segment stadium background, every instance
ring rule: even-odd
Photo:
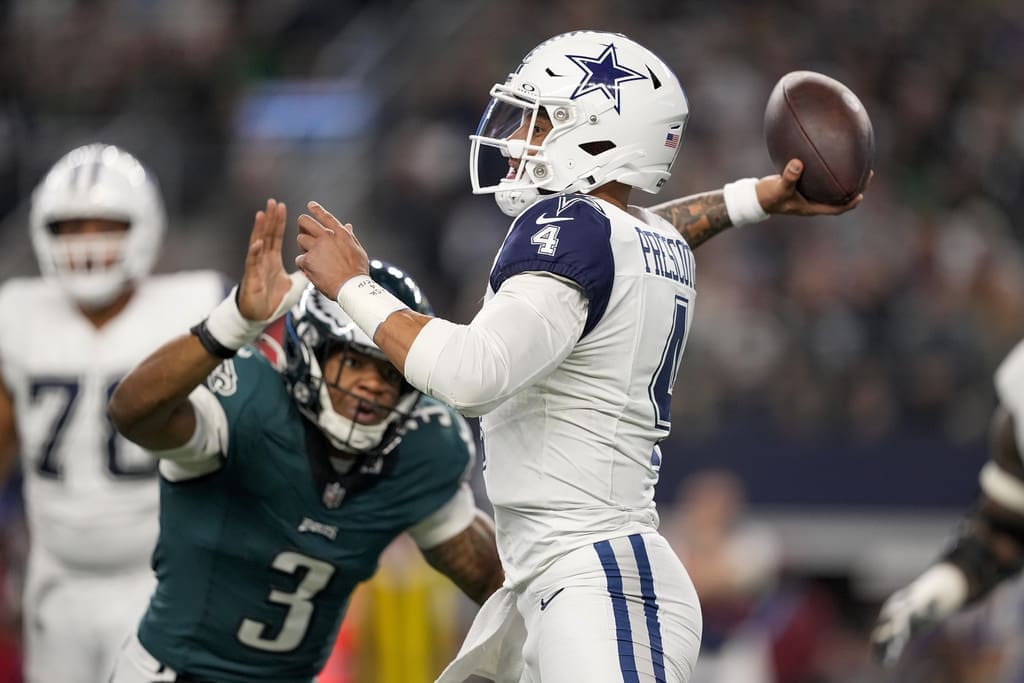
[[[672,437],[665,443],[659,498],[666,530],[699,563],[699,530],[715,527],[755,577],[707,604],[706,669],[696,681],[739,680],[768,683],[899,681],[1014,681],[1024,601],[1014,585],[922,643],[902,672],[885,675],[871,666],[864,638],[879,599],[930,561],[975,493],[993,395],[991,372],[1024,331],[1024,70],[1024,5],[1014,0],[892,0],[886,3],[828,0],[781,3],[577,0],[448,0],[336,2],[305,0],[7,0],[0,7],[0,278],[36,272],[25,226],[29,193],[49,165],[68,148],[94,139],[122,145],[147,162],[162,183],[171,224],[159,270],[210,267],[238,277],[252,214],[269,195],[288,202],[293,220],[307,199],[317,199],[355,226],[370,254],[401,264],[421,282],[441,316],[468,322],[479,303],[491,258],[508,224],[489,198],[469,194],[467,134],[474,129],[491,87],[537,42],[558,32],[585,27],[624,32],[650,47],[675,68],[690,98],[691,118],[666,197],[715,188],[736,177],[773,173],[760,135],[764,103],[775,81],[790,69],[820,70],[850,85],[869,109],[876,131],[876,176],[862,208],[838,219],[782,220],[729,232],[698,251],[699,307],[674,396]],[[415,683],[429,680],[455,649],[474,608],[419,563],[407,546],[390,550],[380,579],[360,591],[343,643],[351,669],[336,680]],[[18,573],[25,542],[13,486],[1,498],[7,623],[2,680],[15,680]],[[740,679],[727,677],[731,661],[758,661]],[[726,469],[735,478],[700,476],[708,469]]]

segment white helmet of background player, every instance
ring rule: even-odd
[[[91,144],[73,149],[56,162],[33,193],[30,214],[30,230],[34,249],[43,275],[56,281],[73,299],[86,308],[103,308],[128,287],[148,275],[155,263],[165,230],[166,218],[162,198],[154,179],[134,156],[113,145]],[[55,226],[63,220],[104,219],[128,223],[128,230],[122,233],[57,236]]]
[[[504,83],[492,86],[492,98],[471,141],[471,180],[474,194],[495,193],[498,206],[513,217],[534,202],[542,192],[587,192],[614,180],[655,194],[669,177],[689,115],[687,97],[672,70],[652,52],[621,34],[581,30],[553,37],[532,50]],[[547,114],[553,127],[540,146],[507,138],[519,129],[532,130],[539,110]],[[515,171],[509,159],[521,160]]]

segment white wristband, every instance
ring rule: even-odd
[[[1016,476],[1010,474],[993,461],[989,461],[983,467],[980,474],[980,483],[982,491],[995,502],[1008,509],[1019,514],[1024,514],[1024,483]]]
[[[967,580],[961,570],[948,562],[942,562],[929,568],[906,588],[909,599],[916,610],[930,609],[934,610],[929,616],[934,619],[941,619],[958,610],[966,601],[968,594]]]
[[[756,192],[757,178],[745,178],[726,184],[723,189],[724,198],[729,218],[734,226],[739,226],[745,224],[760,222],[769,218],[769,214],[765,212],[758,199]]]
[[[337,296],[337,302],[368,337],[372,340],[378,326],[383,323],[393,312],[409,308],[394,295],[367,275],[361,275],[349,279],[340,289]]]
[[[285,313],[296,303],[308,284],[308,279],[300,270],[289,275],[292,286],[279,303],[273,314],[268,319],[255,321],[244,318],[237,307],[237,294],[238,286],[233,287],[226,298],[211,311],[205,322],[207,330],[214,339],[227,349],[236,350],[256,340],[268,324]]]
[[[206,320],[207,329],[217,342],[229,349],[236,350],[258,338],[267,323],[263,321],[251,321],[242,316],[237,306],[236,299],[237,286],[235,286],[224,300],[212,310]]]

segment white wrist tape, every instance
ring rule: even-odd
[[[281,300],[273,314],[265,320],[250,320],[244,317],[239,310],[236,299],[238,286],[233,287],[226,298],[211,311],[205,322],[207,330],[217,342],[229,349],[236,350],[256,340],[268,324],[282,315],[292,307],[308,284],[308,280],[304,274],[298,271],[289,275],[292,284],[290,289]]]
[[[226,348],[236,350],[258,338],[267,323],[260,321],[252,321],[245,318],[241,315],[236,302],[237,285],[230,292],[226,298],[211,311],[206,321],[207,329],[214,339]]]
[[[729,218],[734,226],[739,226],[745,224],[760,222],[769,218],[769,214],[765,212],[758,199],[756,192],[757,178],[745,178],[726,184],[723,189],[724,198]]]
[[[936,619],[941,619],[958,610],[965,603],[968,593],[968,588],[966,578],[961,570],[950,563],[942,562],[931,567],[909,585],[906,589],[911,602],[917,610],[933,609],[929,617]]]
[[[393,313],[408,307],[390,292],[367,275],[361,275],[349,279],[338,291],[337,302],[368,337],[372,340],[378,327],[382,323]]]
[[[1024,514],[1024,482],[1009,473],[994,462],[990,461],[983,466],[980,475],[980,483],[982,491],[1000,505],[1020,514]]]

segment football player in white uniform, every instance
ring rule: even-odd
[[[158,487],[155,462],[145,451],[116,434],[106,414],[107,401],[120,378],[139,361],[182,328],[199,320],[225,293],[223,278],[212,271],[150,276],[166,226],[163,204],[156,182],[136,158],[116,146],[93,144],[71,150],[53,166],[32,195],[29,231],[43,277],[8,279],[0,290],[0,481],[6,480],[20,451],[30,543],[24,603],[25,674],[29,683],[96,683],[107,679],[120,646],[138,622],[155,582],[149,564],[158,529]]]
[[[855,206],[829,207],[808,202],[794,191],[802,166],[795,160],[782,176],[736,181],[721,191],[670,202],[650,210],[628,205],[632,188],[656,193],[669,176],[688,117],[688,101],[674,73],[651,51],[620,34],[584,31],[557,36],[535,48],[505,82],[491,88],[492,99],[471,142],[471,176],[474,193],[495,193],[500,208],[516,217],[493,264],[483,308],[468,326],[412,313],[366,277],[366,256],[351,230],[316,203],[300,218],[298,265],[324,293],[336,299],[415,386],[471,415],[480,415],[485,447],[485,484],[494,507],[498,545],[507,579],[479,613],[459,655],[439,679],[458,682],[475,673],[503,681],[687,681],[698,653],[702,627],[697,595],[682,564],[659,533],[653,494],[662,458],[658,443],[669,434],[672,390],[692,319],[696,289],[692,246],[733,224],[767,218],[768,212],[835,215]],[[501,170],[491,183],[483,173],[497,166]]]
[[[885,665],[895,665],[913,639],[967,606],[978,603],[1004,582],[1019,575],[1024,567],[1024,422],[1024,342],[1019,342],[998,367],[995,376],[995,386],[999,402],[992,419],[990,431],[990,456],[980,472],[980,495],[973,509],[966,517],[950,545],[935,562],[913,581],[890,596],[882,606],[872,637],[876,657]]]

